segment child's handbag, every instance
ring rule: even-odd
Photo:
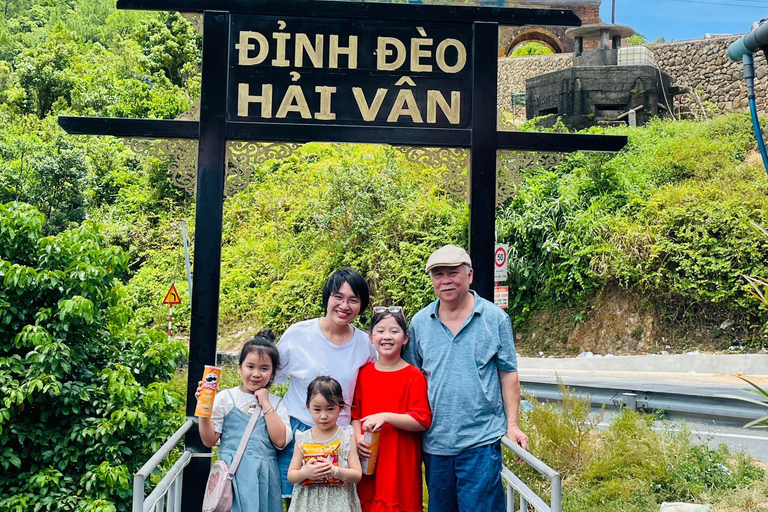
[[[232,480],[242,457],[251,434],[256,422],[261,416],[263,409],[257,414],[252,414],[248,424],[244,432],[237,450],[232,462],[232,467],[228,468],[227,463],[220,459],[213,463],[211,467],[205,491],[202,509],[203,512],[230,512],[233,502],[233,485]]]

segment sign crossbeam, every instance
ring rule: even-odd
[[[249,14],[308,17],[329,17],[350,19],[420,21],[453,21],[463,23],[470,21],[479,21],[492,22],[501,25],[536,25],[581,26],[581,19],[570,9],[547,9],[449,5],[409,4],[405,3],[395,4],[375,2],[354,2],[326,0],[303,1],[247,0],[118,0],[117,9],[195,12],[216,11],[224,11],[234,14]]]
[[[295,123],[284,124],[227,122],[225,128],[227,140],[250,140],[264,142],[289,142],[302,143],[322,141],[327,142],[378,143],[385,139],[390,144],[406,144],[412,146],[447,147],[470,147],[471,129],[420,128],[347,126],[343,125],[306,125]],[[167,139],[171,138],[198,139],[199,122],[195,121],[59,116],[59,125],[70,134]],[[560,152],[590,151],[599,152],[618,152],[627,142],[626,136],[559,133],[496,131],[496,147],[500,150],[514,150]]]

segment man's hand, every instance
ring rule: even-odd
[[[510,425],[508,428],[507,437],[512,441],[519,445],[522,448],[527,451],[529,450],[528,436],[516,425]]]

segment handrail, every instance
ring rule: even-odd
[[[512,488],[507,494],[507,511],[512,512],[514,508],[514,490],[520,494],[521,510],[527,510],[527,505],[531,505],[539,512],[562,512],[562,488],[561,475],[543,462],[505,436],[500,440],[504,446],[512,451],[514,455],[522,460],[549,480],[551,484],[550,503],[549,505],[528,486],[506,467],[502,467],[502,476]]]
[[[185,467],[188,465],[193,455],[191,451],[185,450],[183,454],[166,474],[151,493],[144,499],[142,512],[149,512],[154,509],[156,505],[166,494],[178,476],[179,480],[172,493],[169,494],[167,506],[167,510],[180,510],[181,488],[181,476]]]
[[[134,476],[133,491],[133,512],[145,512],[145,506],[144,489],[146,480],[149,476],[169,453],[174,449],[185,434],[191,429],[194,424],[193,419],[188,419],[162,446],[139,470]],[[180,462],[190,452],[185,452],[181,459],[174,465],[168,474],[170,475],[176,468],[179,473],[188,462],[190,457],[186,457],[186,462],[181,466],[177,468]],[[165,491],[173,480],[166,475],[161,482],[167,484]],[[161,488],[160,484],[150,496],[151,496]]]

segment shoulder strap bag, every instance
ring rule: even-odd
[[[244,432],[230,468],[227,465],[223,460],[219,459],[212,464],[208,480],[206,486],[202,508],[203,512],[230,512],[233,502],[233,485],[232,481],[242,457],[255,424],[264,412],[262,408],[258,414],[251,414],[251,417]]]

